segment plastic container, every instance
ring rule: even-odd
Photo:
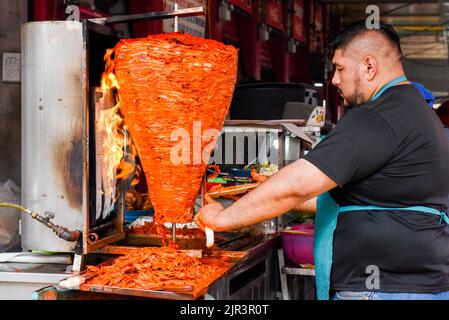
[[[140,217],[150,216],[154,215],[154,211],[155,210],[151,209],[147,211],[139,210],[141,211],[126,211],[125,214],[124,220],[125,224],[130,224],[136,220]]]
[[[288,227],[281,232],[281,236],[283,244],[283,248],[284,254],[289,262],[296,266],[305,265],[314,265],[314,258],[313,254],[314,242],[314,226],[311,224],[305,224],[301,225],[295,225],[291,227]]]
[[[234,177],[247,178],[251,178],[251,172],[250,170],[246,170],[242,169],[232,168],[230,171],[230,172]]]
[[[273,219],[266,220],[259,223],[258,227],[260,232],[265,235],[270,235],[278,233],[278,229],[277,224],[278,223],[277,218],[273,218]]]

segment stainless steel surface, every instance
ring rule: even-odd
[[[45,287],[58,284],[63,279],[69,275],[65,270],[67,265],[62,265],[22,263],[0,263],[0,300],[33,300],[33,292],[42,288]]]
[[[184,290],[180,290],[176,291],[172,289],[172,291],[162,290],[145,290],[124,288],[107,286],[87,285],[81,285],[84,289],[81,291],[104,293],[115,294],[119,295],[140,297],[147,298],[155,299],[174,300],[194,300],[196,297],[192,295],[188,292],[184,292]]]
[[[95,173],[109,170],[98,165],[98,157],[102,156],[95,153],[94,145],[102,145],[103,140],[96,140],[97,132],[95,125],[97,105],[90,95],[91,85],[89,76],[97,77],[93,70],[100,69],[97,65],[89,65],[94,56],[102,58],[107,48],[117,40],[111,36],[109,27],[96,25],[87,21],[82,22],[66,21],[45,21],[24,24],[22,28],[22,172],[22,204],[38,212],[55,212],[55,217],[52,222],[72,230],[82,231],[83,237],[79,243],[71,243],[58,239],[51,231],[36,223],[26,216],[22,215],[22,245],[25,250],[33,250],[57,252],[74,252],[86,254],[103,245],[125,238],[123,223],[123,196],[119,200],[118,213],[113,219],[113,223],[106,219],[114,208],[115,202],[111,205],[107,197],[97,197],[99,189],[89,190],[101,182],[107,188],[116,184],[113,173],[110,184],[98,179]],[[92,227],[100,237],[93,243],[87,240]],[[95,41],[96,37],[107,38],[106,45]],[[90,200],[95,198],[97,202],[89,206]],[[95,215],[103,220],[92,220]],[[110,190],[101,189],[102,193]],[[100,73],[96,81],[100,81]]]
[[[90,19],[89,21],[100,24],[112,24],[128,22],[133,22],[145,20],[164,19],[171,19],[177,17],[185,17],[189,16],[202,15],[206,14],[204,7],[193,7],[195,8],[190,8],[174,10],[170,11],[164,11],[148,13],[128,15],[116,16],[106,18]]]
[[[300,139],[297,139],[293,134],[289,133],[287,133],[285,137],[285,141],[284,145],[285,151],[285,159],[286,165],[290,164],[297,160],[299,156],[300,154],[301,156],[301,143]]]
[[[0,300],[6,300],[10,301],[14,300],[18,300],[22,301],[27,300],[35,300],[34,292],[41,289],[45,287],[51,286],[55,284],[54,282],[37,282],[39,283],[31,282],[0,282]]]
[[[280,235],[272,235],[259,238],[251,244],[244,246],[240,250],[247,252],[247,256],[241,261],[237,265],[232,272],[223,277],[218,281],[209,289],[208,294],[215,299],[222,300],[275,300],[280,292],[279,273],[280,275],[276,253],[281,246]]]
[[[284,274],[294,275],[309,276],[315,276],[315,269],[296,268],[288,267],[283,267],[280,271]]]
[[[272,164],[277,165],[279,169],[303,157],[305,151],[318,143],[319,139],[311,131],[313,127],[305,127],[305,121],[298,120],[255,121],[249,120],[234,120],[230,121],[226,121],[222,133],[219,137],[214,152],[213,161],[218,164],[233,165],[247,165],[259,163],[261,164],[269,162]],[[309,146],[308,148],[302,148],[301,142]]]
[[[269,249],[282,246],[281,245],[281,238],[279,234],[274,234],[276,235],[270,235],[262,237],[257,243],[246,247],[244,247],[240,250],[247,251],[248,253],[248,257],[251,257],[260,254]]]
[[[23,24],[22,30],[22,205],[38,212],[55,212],[54,223],[64,226],[72,230],[82,230],[84,218],[83,213],[87,211],[86,191],[86,171],[85,124],[87,104],[85,90],[87,84],[86,73],[86,52],[83,46],[83,23],[63,21],[65,22],[35,22]],[[57,252],[69,252],[74,250],[76,244],[59,239],[52,231],[23,214],[22,219],[22,247],[27,250],[39,250]]]
[[[285,300],[289,300],[288,286],[287,277],[282,271],[283,267],[285,264],[285,258],[283,250],[283,248],[277,250],[279,270],[280,274],[281,288],[282,299]]]
[[[75,254],[74,257],[74,261],[73,266],[72,268],[73,272],[81,272],[84,266],[84,257],[83,255]]]
[[[52,284],[56,284],[63,279],[67,278],[67,274],[59,274],[41,273],[7,272],[0,272],[0,283],[29,283],[46,284],[50,283]]]

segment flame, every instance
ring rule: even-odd
[[[104,95],[105,95],[112,89],[119,89],[119,87],[117,79],[114,73],[115,65],[115,63],[112,57],[114,53],[114,49],[107,49],[106,53],[104,57],[104,61],[106,62],[105,69],[105,71],[102,76],[101,83],[101,87]],[[116,106],[119,106],[120,102],[119,100]]]
[[[105,71],[102,76],[101,81],[101,88],[103,96],[100,100],[103,106],[114,105],[112,108],[100,110],[100,115],[98,121],[98,127],[102,134],[103,164],[107,167],[106,180],[103,185],[113,182],[114,190],[115,191],[116,182],[121,179],[126,179],[134,174],[134,178],[130,186],[138,185],[139,180],[139,176],[141,169],[137,168],[135,161],[137,154],[137,150],[130,137],[123,118],[120,113],[121,100],[118,91],[119,87],[117,79],[114,72],[115,64],[113,57],[114,49],[108,49],[104,57],[105,65]],[[125,149],[130,150],[125,160]],[[114,194],[111,198],[116,198]]]

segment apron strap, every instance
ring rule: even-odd
[[[330,286],[330,279],[333,257],[333,244],[334,232],[336,228],[339,212],[339,205],[334,201],[329,192],[327,192],[317,197],[317,211],[314,224],[314,258],[315,270],[316,292],[318,300],[329,300]]]
[[[378,91],[370,100],[371,101],[373,101],[380,97],[386,90],[395,85],[401,82],[407,81],[407,80],[406,76],[401,76],[389,82]]]
[[[415,211],[423,213],[437,215],[441,217],[440,224],[444,221],[449,225],[449,218],[446,212],[438,210],[434,208],[423,206],[415,206],[400,208],[396,208],[376,206],[362,206],[355,205],[349,206],[340,207],[340,213],[355,211],[375,210],[392,211]]]

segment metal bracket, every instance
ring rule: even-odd
[[[44,213],[45,217],[44,219],[47,221],[49,221],[55,218],[55,213],[47,211],[47,212]]]
[[[76,273],[82,272],[81,271],[84,266],[84,262],[85,258],[83,255],[75,254],[74,257],[73,266],[72,271]]]
[[[285,300],[290,300],[290,298],[288,290],[288,285],[287,278],[286,274],[282,272],[282,268],[285,264],[285,260],[284,255],[283,248],[279,248],[277,253],[278,255],[278,259],[280,275],[281,285],[282,295],[282,299]]]

